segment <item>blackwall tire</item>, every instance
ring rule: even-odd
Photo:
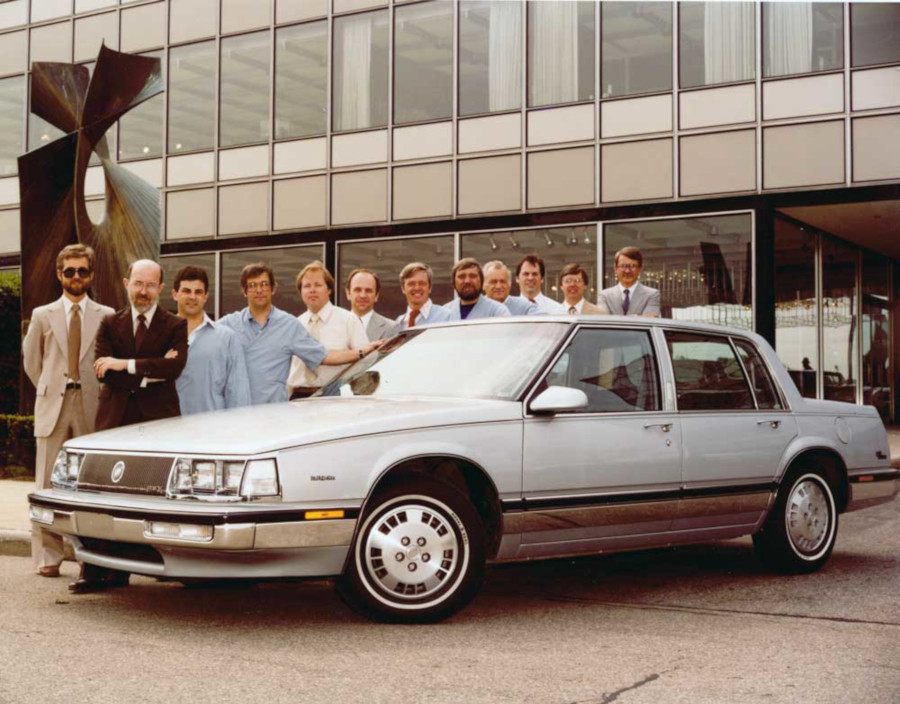
[[[483,580],[485,566],[484,529],[480,518],[468,498],[452,487],[432,480],[419,480],[376,495],[363,516],[345,572],[336,582],[337,593],[355,611],[373,620],[396,623],[433,623],[447,618],[467,605],[478,591]]]

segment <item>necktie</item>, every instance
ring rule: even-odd
[[[410,313],[409,322],[408,327],[412,327],[415,325],[415,321],[419,314],[421,310],[412,310]]]
[[[627,315],[629,310],[630,304],[630,297],[629,299],[630,290],[625,288],[624,293],[624,297],[622,306],[624,315]]]
[[[319,338],[321,319],[317,314],[311,314],[309,322],[309,334],[314,338],[318,340]]]
[[[146,320],[145,315],[141,314],[137,317],[138,325],[135,334],[135,350],[136,352],[140,350],[147,331]]]
[[[569,315],[576,315],[577,313],[577,308],[574,306],[570,306],[568,311]]]
[[[67,350],[68,366],[68,376],[71,381],[80,381],[79,363],[81,340],[81,331],[80,306],[74,304],[71,311],[68,329],[68,346]]]

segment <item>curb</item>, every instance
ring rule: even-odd
[[[9,556],[30,557],[31,553],[31,533],[25,531],[0,529],[0,556]]]

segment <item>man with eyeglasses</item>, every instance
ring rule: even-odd
[[[559,275],[559,285],[565,296],[564,304],[570,315],[589,314],[597,315],[608,314],[608,312],[604,307],[593,304],[583,297],[589,286],[589,278],[586,270],[577,263],[568,263],[561,271]]]
[[[57,256],[57,275],[62,287],[62,296],[51,304],[34,308],[23,344],[23,362],[25,371],[36,389],[34,431],[36,439],[36,485],[38,489],[49,489],[53,465],[64,441],[94,431],[100,385],[93,373],[94,341],[103,318],[115,311],[90,299],[87,294],[92,283],[94,250],[80,243],[64,247]],[[44,530],[33,523],[32,534],[32,557],[37,574],[44,577],[58,577],[63,555],[63,539],[58,535]]]
[[[655,317],[660,317],[660,295],[658,290],[641,284],[638,280],[642,271],[643,257],[641,251],[636,247],[629,246],[621,249],[616,254],[614,260],[615,272],[618,282],[616,286],[605,289],[598,295],[598,303],[614,315],[621,315]]]

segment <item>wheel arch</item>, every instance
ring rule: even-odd
[[[779,480],[779,485],[791,468],[807,466],[821,468],[829,482],[834,489],[837,513],[843,513],[848,505],[850,497],[850,491],[848,474],[845,462],[840,453],[829,447],[814,446],[801,449],[792,456],[785,464],[784,470]]]

